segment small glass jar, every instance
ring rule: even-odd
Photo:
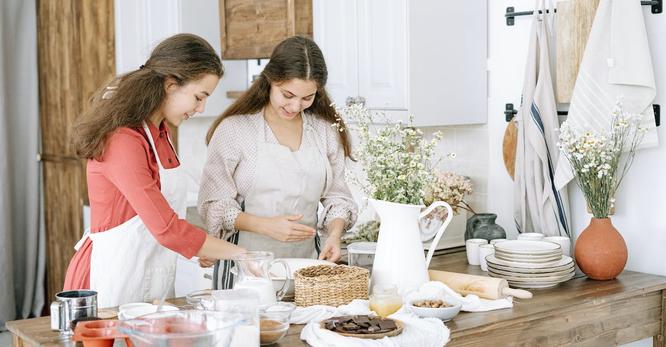
[[[397,285],[375,285],[369,299],[369,304],[370,310],[374,311],[378,315],[382,317],[386,317],[398,311],[402,307],[403,303],[402,297],[398,293]]]
[[[348,266],[357,266],[365,268],[372,272],[373,263],[376,247],[376,242],[355,242],[347,245],[348,259]]]

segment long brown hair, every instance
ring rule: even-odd
[[[339,121],[330,99],[325,89],[327,78],[327,68],[322,52],[314,41],[304,37],[295,36],[288,38],[277,45],[273,51],[269,61],[265,68],[248,90],[244,93],[215,120],[207,133],[206,142],[208,144],[220,123],[228,117],[235,115],[247,115],[254,114],[262,110],[270,101],[269,97],[270,93],[271,83],[281,83],[293,79],[311,80],[316,82],[317,88],[313,103],[306,111],[324,119],[332,124]],[[347,131],[338,132],[346,156],[351,157],[351,148]],[[345,129],[343,122],[341,128]]]
[[[73,142],[77,155],[82,158],[92,158],[101,160],[107,138],[115,130],[122,127],[140,127],[143,121],[148,119],[165,101],[166,93],[164,84],[167,78],[173,79],[178,85],[182,86],[210,74],[222,77],[224,70],[219,57],[209,43],[199,36],[188,34],[179,34],[167,38],[155,47],[146,63],[139,68],[115,79],[104,86],[93,95],[90,108],[74,123]]]

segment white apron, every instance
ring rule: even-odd
[[[243,201],[244,212],[261,217],[271,217],[285,215],[303,215],[300,223],[316,229],[319,203],[326,187],[327,167],[327,159],[314,130],[309,123],[309,119],[302,114],[303,128],[301,147],[295,152],[285,145],[266,142],[266,132],[271,131],[262,116],[262,127],[257,135],[257,167],[254,185]],[[318,237],[297,242],[282,242],[254,232],[240,231],[229,240],[251,251],[269,251],[274,253],[276,258],[316,258],[318,251]],[[231,288],[233,283],[229,275],[230,262],[224,262],[222,273],[222,288]]]
[[[98,306],[102,308],[118,306],[125,303],[150,301],[162,298],[166,293],[166,297],[173,297],[177,254],[159,244],[137,215],[124,223],[103,232],[89,234],[92,244],[92,250],[90,268],[90,288],[98,292]],[[162,165],[151,133],[144,121],[143,127],[147,135],[158,164],[162,194],[180,218],[185,218],[186,202],[186,189],[184,185],[179,186],[180,167],[166,170]]]

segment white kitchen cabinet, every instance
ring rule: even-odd
[[[221,50],[218,0],[200,0],[194,1],[172,0],[115,0],[114,4],[115,14],[115,22],[116,72],[120,74],[135,70],[147,60],[153,48],[162,40],[177,33],[190,33],[198,35],[207,40],[220,55]],[[245,90],[248,85],[246,80],[247,70],[247,62],[243,60],[224,60],[223,64],[225,69],[225,74],[214,92],[207,100],[205,112],[201,116],[216,117],[234,101],[226,96],[227,91]]]
[[[313,4],[313,24],[314,38],[324,53],[329,72],[327,88],[336,104],[344,104],[348,98],[363,97],[367,106],[372,109],[393,110],[407,110],[407,61],[406,0],[357,0],[347,1],[315,0]]]
[[[313,0],[313,19],[314,37],[324,53],[329,71],[328,90],[336,104],[344,104],[350,99],[361,97],[370,110],[388,111],[389,115],[404,119],[410,113],[415,115],[416,126],[434,126],[485,123],[487,118],[487,0],[470,0],[463,2],[432,0]]]

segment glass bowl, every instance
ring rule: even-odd
[[[292,313],[296,307],[294,303],[279,302],[261,310],[259,314],[260,322],[260,345],[268,345],[276,343],[283,337],[286,335],[290,325],[290,318]]]
[[[177,311],[159,312],[145,315],[138,318],[121,322],[118,328],[120,332],[128,335],[134,345],[138,347],[161,346],[187,346],[202,347],[206,346],[223,347],[229,346],[236,326],[242,321],[242,317],[236,313],[194,310],[187,310],[183,311]]]

